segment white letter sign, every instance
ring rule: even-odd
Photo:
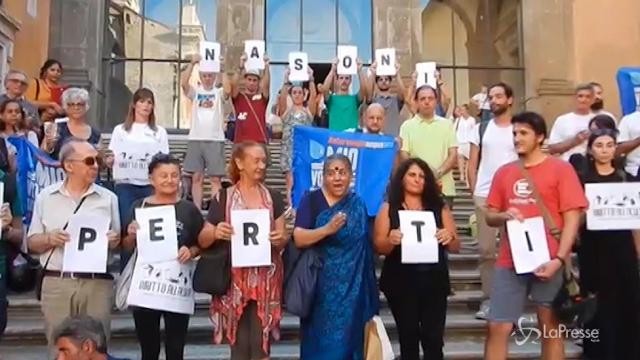
[[[351,46],[339,45],[337,49],[338,64],[337,69],[337,75],[353,75],[357,74],[357,58],[358,54],[356,46]]]
[[[624,183],[589,183],[585,184],[585,193],[589,202],[589,206],[587,212],[587,230],[633,230],[640,229],[640,184],[632,182],[626,182]]]
[[[137,262],[135,266],[127,299],[127,304],[131,306],[138,306],[152,309],[184,314],[193,314],[195,302],[192,281],[195,265],[194,260],[182,265],[175,259],[170,261],[150,264],[142,264]]]
[[[271,244],[269,240],[270,226],[270,211],[266,209],[256,209],[252,210],[231,210],[231,224],[234,230],[234,233],[231,240],[231,259],[232,267],[244,267],[267,266],[271,265]]]
[[[152,263],[173,260],[177,259],[178,253],[178,245],[175,208],[172,204],[168,206],[161,206],[135,209],[135,219],[139,226],[137,234],[138,263]]]
[[[204,72],[220,72],[220,61],[221,47],[220,43],[204,41],[200,42],[200,50],[201,60],[199,64],[199,71]]]
[[[376,53],[375,57],[377,65],[376,72],[377,76],[396,76],[396,53],[395,48],[386,48],[384,49],[376,49]]]
[[[256,69],[260,70],[264,70],[265,66],[264,62],[265,44],[264,40],[245,40],[245,47],[244,51],[247,58],[245,65],[245,70],[252,70]]]
[[[435,236],[437,228],[433,212],[425,211],[409,211],[399,210],[400,230],[403,235],[401,243],[401,261],[405,264],[430,264],[439,262],[439,246]]]
[[[436,62],[426,62],[422,63],[417,63],[416,66],[417,79],[416,84],[416,89],[424,85],[428,85],[434,88],[437,88],[437,81],[435,76],[436,70]]]
[[[107,267],[108,245],[107,233],[109,229],[110,222],[107,217],[83,214],[75,214],[69,220],[67,230],[70,237],[70,241],[64,245],[63,266],[63,271],[68,272],[95,273],[106,273]]]
[[[517,274],[531,273],[544,263],[550,261],[550,256],[548,247],[547,238],[544,222],[542,217],[535,217],[526,219],[522,222],[515,220],[507,221],[506,225],[508,238],[514,265]]]
[[[290,52],[289,55],[289,66],[290,70],[289,81],[309,81],[308,66],[308,57],[307,53],[301,52]]]

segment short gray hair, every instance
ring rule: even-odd
[[[16,69],[10,69],[6,74],[4,80],[4,84],[6,87],[7,81],[12,75],[14,75],[18,74],[23,76],[25,81],[28,81],[28,77],[26,73],[20,70]]]
[[[76,317],[70,317],[66,319],[55,329],[53,338],[56,342],[61,338],[67,338],[69,339],[78,345],[80,345],[86,341],[90,341],[94,343],[97,351],[102,354],[107,354],[107,342],[104,328],[101,322],[89,316],[78,316]]]
[[[76,145],[81,144],[90,144],[86,141],[78,138],[73,137],[66,139],[59,152],[58,157],[61,164],[62,164],[76,153]]]
[[[64,91],[62,95],[62,107],[67,111],[67,104],[72,102],[78,103],[82,102],[86,104],[85,108],[87,111],[90,107],[89,103],[90,99],[88,91],[86,89],[74,87],[71,87]]]

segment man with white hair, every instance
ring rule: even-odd
[[[101,321],[108,338],[113,300],[113,276],[108,273],[80,273],[64,271],[64,249],[71,239],[67,229],[70,218],[76,214],[89,214],[108,219],[110,230],[105,234],[111,249],[117,248],[120,241],[120,222],[117,197],[107,189],[95,184],[99,169],[99,155],[97,150],[85,140],[69,139],[60,151],[60,159],[65,175],[64,181],[48,186],[39,193],[35,201],[32,218],[28,234],[28,246],[31,253],[39,254],[44,273],[41,296],[41,304],[48,343],[52,347],[55,342],[52,331],[69,316],[89,315]]]
[[[27,124],[31,129],[37,129],[40,124],[40,120],[37,107],[25,99],[25,94],[28,88],[29,81],[25,73],[19,70],[12,69],[7,72],[4,81],[5,94],[0,95],[0,104],[8,100],[17,100],[25,112]]]
[[[220,83],[220,74],[203,67],[207,64],[200,63],[201,56],[196,54],[192,57],[191,61],[181,76],[181,87],[188,98],[192,100],[191,123],[187,152],[184,162],[184,170],[193,174],[191,191],[194,204],[200,209],[203,203],[203,186],[205,174],[211,178],[211,194],[216,194],[221,187],[221,178],[226,174],[225,153],[225,122],[224,101],[228,98],[224,93],[223,88],[216,86],[216,82]],[[189,83],[195,64],[199,64],[199,77],[200,83],[196,88]]]
[[[376,134],[383,135],[383,131],[385,124],[385,120],[386,112],[384,106],[379,103],[373,103],[368,105],[366,109],[363,123],[365,127],[357,128],[353,128],[346,130],[346,132],[365,133]]]

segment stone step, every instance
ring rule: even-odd
[[[444,347],[444,354],[446,359],[457,360],[483,360],[484,345],[483,338],[477,339],[447,340]],[[184,360],[226,360],[230,358],[229,347],[225,345],[217,345],[190,343],[185,347]],[[2,360],[42,360],[47,352],[46,345],[0,345],[0,355]],[[133,359],[139,358],[140,354],[139,345],[135,340],[115,339],[110,344],[110,353],[115,356]],[[529,342],[518,346],[513,339],[509,347],[509,359],[541,359],[540,345]],[[290,342],[281,342],[273,345],[271,351],[271,360],[296,360],[300,358],[299,344]],[[581,355],[581,349],[571,342],[565,341],[566,359],[579,359]],[[392,341],[395,356],[399,356],[399,345],[397,341]],[[163,349],[159,359],[165,360]]]
[[[27,342],[33,344],[45,344],[46,340],[41,316],[31,316],[27,315],[9,318],[10,320],[3,336],[3,344],[22,344]],[[445,338],[452,339],[482,337],[486,332],[486,321],[475,319],[473,311],[453,308],[447,312],[445,331]],[[208,314],[208,309],[200,309],[190,318],[188,340],[189,342],[208,341],[212,335],[212,326]],[[128,312],[120,312],[112,315],[111,326],[111,336],[115,339],[135,338],[135,327],[132,314]],[[285,314],[280,324],[281,336],[281,341],[295,341],[299,340],[300,323],[298,318],[289,314]],[[389,309],[381,309],[380,316],[391,339],[397,339],[398,335],[396,325]],[[524,327],[532,327],[536,325],[533,313],[528,313],[522,323]]]

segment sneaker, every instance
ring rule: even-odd
[[[490,308],[489,304],[489,300],[484,300],[481,304],[479,311],[475,314],[475,318],[479,320],[487,320],[489,313]]]

